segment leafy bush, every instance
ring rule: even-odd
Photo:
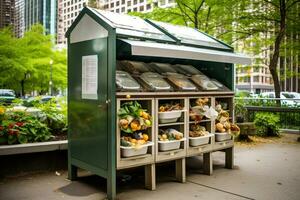
[[[44,115],[44,117],[41,117],[40,120],[45,123],[49,127],[51,132],[55,134],[64,133],[67,131],[67,107],[64,99],[53,99],[49,101],[44,103],[34,103],[35,107],[41,110],[41,111]]]
[[[244,121],[247,117],[247,109],[245,107],[245,101],[244,103],[243,99],[237,99],[239,100],[235,100],[234,105],[234,110],[236,118],[236,120],[241,119],[241,117]]]
[[[256,131],[257,135],[264,136],[279,136],[279,124],[280,120],[278,116],[272,113],[258,113],[255,115],[255,119],[254,122],[256,127]]]
[[[49,140],[52,136],[50,131],[46,124],[42,123],[36,116],[30,114],[23,111],[9,111],[5,112],[1,112],[0,123],[1,121],[0,130],[0,144],[14,144],[19,143],[38,142],[45,141]],[[0,108],[3,110],[5,108]]]
[[[67,110],[66,101],[63,99],[54,99],[46,102],[42,102],[39,98],[35,98],[32,102],[31,107],[19,106],[23,103],[19,101],[14,101],[11,105],[7,106],[0,105],[0,144],[12,144],[34,142],[41,142],[51,140],[49,139],[65,138],[67,127]]]

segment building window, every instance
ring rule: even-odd
[[[140,11],[144,11],[144,6],[140,6]]]
[[[253,68],[253,72],[259,72],[260,71],[260,67],[258,66],[254,66]]]
[[[254,76],[253,78],[253,82],[257,82],[258,84],[259,80],[259,76]]]
[[[242,82],[246,83],[250,83],[250,77],[244,77],[243,79],[245,80]]]
[[[119,13],[121,11],[118,9],[116,9],[116,12]]]
[[[125,4],[125,0],[122,0],[122,4],[124,5]]]
[[[128,1],[127,4],[127,6],[131,6],[131,1]]]
[[[136,7],[132,10],[135,12],[137,12],[137,7]]]
[[[131,9],[129,9],[128,8],[127,13],[131,12]]]
[[[116,4],[116,6],[119,6],[119,3],[121,2],[117,1]]]
[[[122,13],[126,12],[125,11],[125,7],[122,7],[121,10]]]
[[[134,5],[135,5],[139,2],[137,0],[134,0]]]
[[[146,7],[147,10],[150,10],[151,8],[151,4],[147,4]]]

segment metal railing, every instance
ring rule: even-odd
[[[277,115],[280,119],[280,127],[286,129],[293,129],[300,130],[300,99],[293,99],[271,98],[235,98],[235,102],[238,103],[243,104],[244,108],[247,109],[245,118],[246,116],[247,121],[252,122],[254,121],[256,112],[257,113],[271,113]],[[280,106],[277,106],[277,105],[276,101],[280,100]]]

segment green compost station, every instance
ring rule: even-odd
[[[233,98],[234,82],[234,64],[250,64],[250,58],[233,52],[233,48],[206,34],[191,28],[173,25],[126,15],[118,14],[85,7],[70,27],[66,34],[68,41],[68,121],[69,128],[68,135],[69,145],[68,160],[69,179],[74,180],[77,175],[77,168],[82,168],[107,179],[107,193],[108,199],[116,199],[116,170],[139,166],[146,166],[146,188],[155,189],[153,185],[155,181],[155,163],[170,160],[175,155],[174,160],[181,158],[181,167],[175,175],[183,177],[179,173],[185,169],[185,159],[188,151],[184,150],[179,154],[175,152],[164,157],[155,155],[158,151],[155,142],[152,148],[150,157],[144,158],[145,162],[134,159],[121,159],[120,154],[117,117],[118,119],[118,99],[134,98],[149,99],[163,96],[164,98],[193,97],[204,95],[228,95]],[[182,92],[174,91],[168,93],[164,92],[118,92],[116,86],[116,66],[119,60],[136,61],[146,63],[156,62],[173,64],[190,65],[203,72],[208,76],[223,84],[228,89],[226,92],[218,91],[209,92],[205,91]],[[151,135],[152,142],[158,139],[155,127]],[[221,149],[221,147],[214,149],[216,143],[212,143],[209,151]],[[157,107],[154,100],[152,104],[152,108]],[[222,143],[223,147],[230,143]],[[150,111],[155,116],[156,111]]]

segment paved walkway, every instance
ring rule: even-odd
[[[192,158],[187,160],[187,183],[183,184],[175,182],[173,177],[174,169],[172,164],[159,166],[157,168],[158,179],[156,191],[148,191],[143,189],[143,171],[139,169],[130,172],[126,171],[121,173],[133,175],[125,181],[119,181],[118,186],[118,198],[121,200],[148,200],[152,199],[159,200],[184,200],[188,199],[220,200],[254,199],[269,200],[300,200],[300,143],[296,144],[278,143],[271,143],[252,146],[237,145],[235,149],[235,170],[223,169],[224,157],[222,153],[216,153],[213,155],[214,161],[214,172],[212,176],[201,175],[202,159],[198,157]],[[105,180],[96,176],[86,176],[82,172],[83,177],[78,181],[71,182],[66,179],[66,171],[60,171],[59,173],[51,172],[7,178],[0,181],[0,200],[56,200],[60,199],[69,200],[98,200],[105,199]]]

